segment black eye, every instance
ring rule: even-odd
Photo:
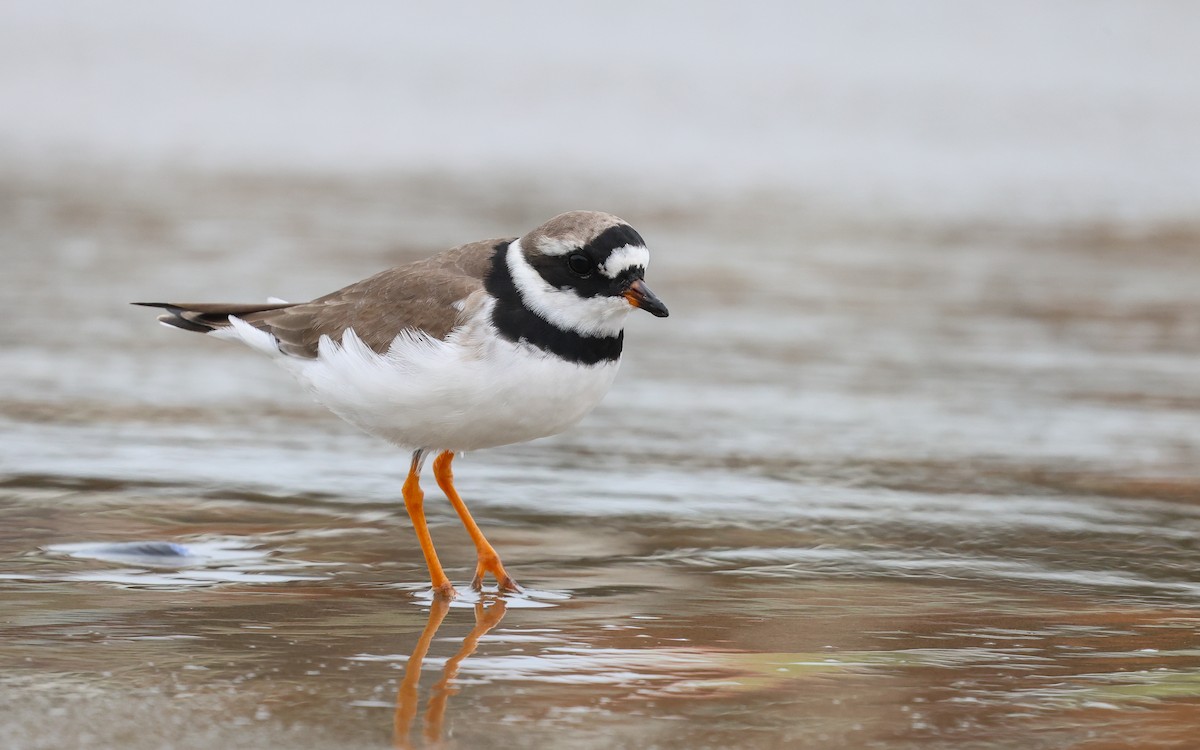
[[[583,253],[579,252],[571,253],[567,258],[567,263],[570,270],[578,276],[585,277],[591,274],[593,270],[593,265],[591,259]]]

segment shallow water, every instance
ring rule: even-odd
[[[1200,312],[1195,227],[855,224],[789,212],[787,196],[713,205],[668,205],[595,188],[496,190],[429,178],[331,179],[99,172],[11,175],[0,186],[0,237],[7,308],[0,330],[0,745],[16,747],[379,747],[415,745],[586,747],[1189,747],[1200,712],[1200,472]],[[673,317],[632,319],[623,373],[609,398],[580,428],[553,440],[469,455],[455,465],[460,489],[526,594],[469,596],[473,549],[448,507],[429,489],[427,504],[442,560],[464,595],[447,609],[429,601],[422,560],[397,495],[406,457],[323,414],[280,371],[235,347],[159,328],[128,300],[163,297],[229,299],[310,298],[386,266],[467,239],[518,231],[575,202],[606,207],[633,220],[656,252],[648,277]]]

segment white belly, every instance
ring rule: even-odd
[[[598,404],[614,380],[620,362],[583,365],[567,362],[524,344],[515,344],[493,335],[468,341],[401,335],[386,355],[377,354],[349,331],[340,346],[328,340],[322,341],[318,358],[307,361],[282,356],[280,362],[295,373],[319,401],[351,424],[405,448],[468,451],[516,443],[556,434],[576,424]]]

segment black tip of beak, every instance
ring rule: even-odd
[[[657,299],[653,301],[653,305],[642,305],[641,308],[649,312],[656,317],[664,318],[669,316],[669,311],[665,305]]]
[[[648,287],[643,280],[637,278],[623,295],[631,305],[647,311],[657,317],[668,317],[669,311],[665,305]]]

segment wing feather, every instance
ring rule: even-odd
[[[462,322],[462,300],[481,290],[497,249],[511,241],[497,239],[472,243],[448,250],[426,259],[387,270],[306,303],[254,305],[197,303],[135,303],[166,309],[159,321],[187,330],[206,332],[229,326],[228,316],[235,316],[255,327],[270,333],[276,338],[283,354],[314,359],[322,335],[339,341],[346,329],[353,329],[360,339],[376,352],[385,353],[401,330],[414,330],[442,340]]]

